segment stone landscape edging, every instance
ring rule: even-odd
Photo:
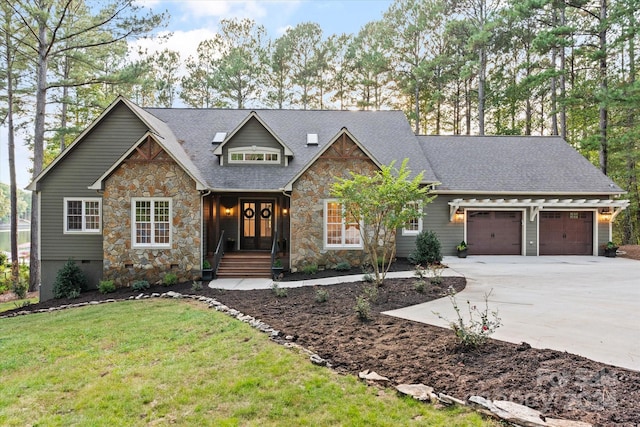
[[[551,418],[544,417],[541,412],[526,406],[507,401],[493,401],[477,396],[471,396],[467,402],[442,393],[436,393],[432,387],[421,384],[399,384],[394,388],[401,394],[409,396],[417,400],[434,404],[439,403],[447,406],[458,405],[467,407],[485,415],[523,427],[589,427],[593,425],[585,422]],[[48,313],[67,309],[97,305],[108,303],[155,298],[176,299],[189,299],[204,303],[210,308],[248,324],[259,331],[268,334],[273,341],[286,347],[295,349],[307,355],[312,364],[332,368],[330,361],[321,357],[312,351],[292,341],[295,337],[288,335],[283,336],[281,331],[275,329],[260,320],[225,305],[214,298],[191,294],[183,294],[173,291],[163,293],[141,294],[125,298],[98,300],[73,304],[64,304],[59,306],[30,311],[23,310],[4,315],[0,315],[0,319],[39,313]],[[382,384],[391,380],[372,371],[366,370],[359,373],[358,377],[370,384]]]

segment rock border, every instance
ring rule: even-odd
[[[592,427],[592,424],[580,421],[575,421],[545,417],[541,412],[523,405],[508,401],[498,400],[491,400],[478,396],[471,396],[467,402],[442,393],[436,393],[433,387],[422,384],[400,384],[395,387],[399,394],[410,396],[416,400],[449,406],[456,405],[468,407],[480,413],[509,423],[513,425],[525,427]],[[282,333],[261,320],[229,307],[218,301],[214,298],[191,294],[183,294],[173,291],[162,293],[141,294],[126,298],[92,301],[74,304],[67,304],[49,308],[30,311],[19,311],[4,315],[0,315],[0,319],[39,313],[45,313],[74,308],[117,302],[155,298],[189,299],[204,303],[210,308],[248,324],[259,331],[269,335],[272,340],[288,348],[292,348],[307,355],[312,364],[332,368],[330,361],[294,342],[295,337],[289,335],[283,336]],[[358,377],[370,384],[385,385],[391,380],[373,371],[366,370],[359,373]]]

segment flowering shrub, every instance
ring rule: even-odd
[[[455,297],[456,293],[453,288],[449,288],[448,293],[448,297],[452,304],[457,316],[457,321],[452,321],[434,312],[438,317],[448,322],[455,335],[459,339],[462,346],[469,348],[477,348],[485,344],[490,335],[494,333],[496,329],[502,325],[501,320],[498,316],[498,311],[489,311],[488,300],[492,291],[484,295],[485,306],[482,311],[476,306],[467,301],[469,318],[465,320],[461,314],[461,310]]]

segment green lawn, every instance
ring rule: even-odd
[[[0,426],[135,425],[293,425],[348,426],[401,425],[472,426],[490,425],[477,414],[458,409],[438,410],[408,398],[399,398],[392,389],[381,390],[364,385],[352,376],[341,376],[328,369],[312,365],[306,356],[271,342],[267,336],[238,321],[193,302],[155,299],[106,304],[0,320]]]

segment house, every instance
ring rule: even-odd
[[[357,111],[174,109],[142,108],[120,96],[29,185],[38,193],[41,207],[40,234],[42,273],[41,299],[51,299],[56,272],[72,257],[95,285],[102,279],[113,279],[120,287],[141,279],[156,282],[171,270],[183,281],[199,278],[204,258],[216,265],[236,254],[266,255],[267,270],[274,253],[283,258],[292,270],[313,263],[330,267],[345,260],[355,266],[365,262],[356,223],[344,223],[339,202],[331,198],[330,187],[336,177],[349,177],[349,172],[370,173],[385,165],[408,158],[408,168],[415,173],[423,172],[423,184],[439,196],[425,208],[425,217],[397,233],[397,256],[408,256],[414,249],[415,236],[424,228],[437,231],[446,254],[455,254],[455,245],[464,239],[470,243],[470,254],[501,254],[540,255],[557,253],[598,255],[598,245],[611,239],[611,221],[629,202],[616,199],[624,192],[560,138],[510,137],[443,137],[415,136],[402,111]],[[251,268],[251,261],[244,257],[240,262]]]

